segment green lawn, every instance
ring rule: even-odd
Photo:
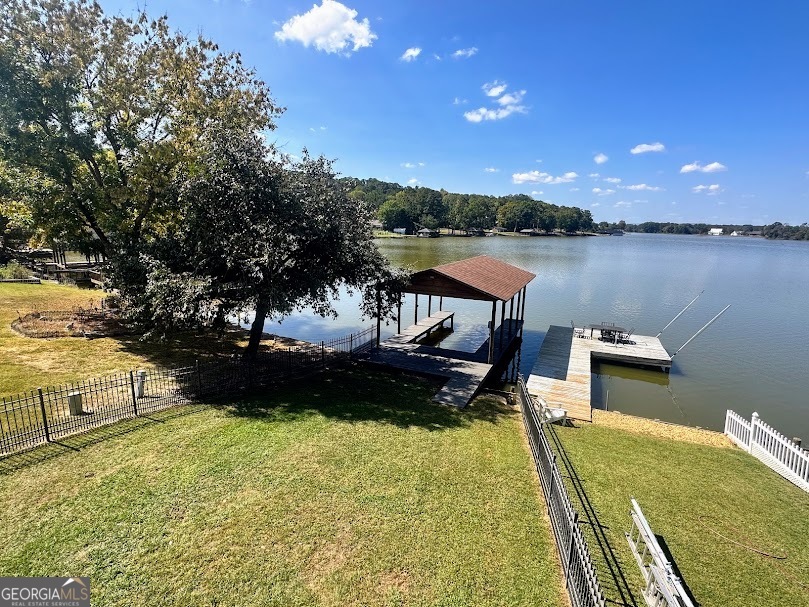
[[[0,391],[0,397],[12,395],[41,386],[47,386],[101,376],[115,372],[161,365],[168,366],[187,363],[217,355],[230,355],[245,343],[244,332],[231,330],[221,339],[213,335],[184,335],[160,342],[145,342],[136,336],[129,336],[89,340],[79,337],[42,339],[25,337],[11,329],[11,324],[17,317],[33,311],[70,310],[78,306],[85,307],[98,306],[105,292],[47,283],[39,285],[0,283]]]
[[[60,455],[0,476],[0,575],[90,575],[94,605],[532,605],[564,605],[564,592],[533,466],[517,412],[493,399],[480,397],[464,412],[430,404],[436,385],[400,377],[355,370],[325,374],[311,381],[225,407],[201,407],[192,414],[149,422],[133,432],[92,444],[80,437]]]
[[[809,495],[785,480],[756,459],[738,449],[722,448],[660,438],[592,424],[555,429],[591,502],[616,561],[622,564],[637,605],[645,605],[638,590],[642,580],[623,534],[629,527],[630,497],[636,497],[653,530],[668,547],[697,601],[705,607],[794,606],[809,605]],[[609,598],[618,603],[633,604],[609,575],[601,575]],[[590,526],[584,525],[595,561],[600,561],[603,572],[605,558]],[[787,560],[772,560],[730,542],[728,538],[768,552],[787,555]]]

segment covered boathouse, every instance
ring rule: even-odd
[[[446,385],[434,396],[434,401],[459,407],[466,406],[489,376],[513,355],[521,340],[526,301],[527,285],[537,276],[533,273],[485,255],[433,267],[413,274],[409,283],[402,293],[414,294],[413,325],[403,327],[401,297],[397,316],[398,320],[397,333],[379,344],[368,356],[368,363],[447,379]],[[454,327],[454,312],[444,309],[444,298],[464,299],[491,302],[491,314],[488,327],[488,339],[474,352],[444,349],[419,343],[433,331],[442,327],[448,322]]]

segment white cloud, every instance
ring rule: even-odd
[[[441,61],[442,59],[443,58],[439,55],[435,53],[433,53],[433,58],[438,61]]]
[[[487,96],[492,97],[498,97],[505,91],[507,87],[506,83],[496,80],[489,83],[485,83],[482,88]]]
[[[407,169],[413,169],[419,167],[424,167],[426,163],[422,162],[414,163],[409,162],[405,162],[400,164],[400,166]]]
[[[410,185],[417,185],[420,183],[418,179],[414,178],[410,178],[407,183]]]
[[[490,173],[494,173],[499,172],[500,169],[492,167],[486,167],[485,169],[484,167],[484,172]]]
[[[515,105],[521,103],[523,98],[526,93],[526,90],[523,90],[505,94],[496,100],[498,103],[503,106]]]
[[[726,166],[718,162],[713,162],[703,167],[699,161],[695,161],[695,162],[681,166],[680,173],[688,173],[695,172],[712,173],[728,170]]]
[[[588,176],[591,178],[599,178],[600,176],[600,174],[598,173],[590,173]]]
[[[422,51],[422,49],[418,47],[410,47],[404,52],[400,58],[400,60],[407,62],[411,62],[415,60],[419,56]]]
[[[477,53],[478,49],[474,47],[463,49],[459,49],[452,53],[452,58],[467,58],[471,57]]]
[[[511,176],[514,184],[533,183],[539,183],[553,185],[563,183],[569,183],[575,181],[579,174],[573,172],[568,172],[560,176],[555,177],[547,173],[534,170],[524,173],[516,173]]]
[[[635,191],[651,191],[655,192],[664,191],[664,189],[660,187],[656,186],[650,186],[644,183],[640,184],[625,186],[619,186],[620,188]]]
[[[453,101],[454,106],[455,105],[459,105],[468,103],[468,100],[463,98],[455,97]]]
[[[477,123],[488,120],[499,120],[505,118],[514,113],[524,113],[527,111],[523,106],[511,105],[499,108],[491,109],[483,107],[473,110],[464,113],[464,117],[470,122]]]
[[[532,191],[531,194],[532,197],[534,197],[542,195],[545,192],[541,191]]]
[[[597,202],[593,203],[590,206],[593,208],[601,206],[601,203]]]
[[[600,196],[610,195],[615,193],[615,190],[611,189],[602,189],[598,187],[592,189],[592,193],[596,194]]]
[[[570,192],[577,192],[581,189],[577,187],[572,187],[574,188],[570,188]]]
[[[632,206],[632,202],[626,201],[619,201],[612,205],[616,208],[629,208]]]
[[[665,145],[659,142],[648,144],[639,144],[632,148],[630,151],[631,154],[639,154],[651,152],[661,152],[665,151]]]
[[[719,184],[712,184],[710,185],[699,185],[692,188],[692,193],[706,193],[709,195],[716,195],[722,191]]]
[[[317,129],[313,128],[315,127],[310,127],[309,130],[314,133],[319,132],[326,131],[327,129],[327,127],[323,126],[321,126]]]
[[[595,163],[600,165],[605,163],[609,160],[608,156],[602,153],[599,153],[595,155],[593,159]]]
[[[503,94],[507,85],[496,80],[492,82],[484,84],[482,87],[486,95],[490,97],[497,97],[496,101],[501,106],[498,108],[491,108],[481,107],[477,109],[465,112],[464,115],[467,121],[475,123],[491,120],[499,120],[505,118],[514,113],[527,113],[527,108],[521,103],[526,91],[522,90],[511,93]]]
[[[335,0],[323,0],[321,5],[315,5],[308,12],[294,16],[281,26],[281,30],[275,32],[274,37],[280,41],[298,41],[308,48],[311,44],[318,50],[330,53],[339,53],[348,55],[362,48],[371,46],[378,36],[371,31],[368,19],[357,20],[357,11],[349,8]]]
[[[603,179],[606,182],[616,184],[620,183],[623,180],[620,178],[611,177],[607,177]]]

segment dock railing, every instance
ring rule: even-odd
[[[373,347],[376,341],[376,326],[344,337],[263,352],[254,361],[237,358],[221,359],[172,368],[158,367],[112,374],[102,377],[30,390],[21,394],[0,398],[0,457],[12,454],[127,419],[131,419],[180,405],[211,398],[239,395],[254,389],[266,387],[311,374],[341,361],[347,361]]]
[[[749,422],[733,411],[728,409],[726,416],[725,428],[724,432],[735,444],[760,460],[775,471],[805,491],[809,492],[809,453],[760,419],[757,413],[753,413]]]
[[[645,585],[643,591],[643,595],[646,602],[650,607],[694,607],[694,604],[684,587],[681,578],[675,574],[675,569],[660,546],[654,534],[637,501],[633,498],[631,502],[632,508],[630,512],[631,522],[630,531],[624,534],[644,579]]]
[[[573,506],[556,462],[556,455],[552,450],[544,429],[544,422],[540,417],[528,392],[523,377],[519,374],[517,383],[519,401],[523,419],[531,450],[546,502],[552,529],[563,570],[566,586],[573,607],[604,607],[605,601],[584,535],[578,525],[579,516]]]

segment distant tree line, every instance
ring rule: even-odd
[[[799,226],[791,226],[776,222],[763,228],[762,235],[770,239],[793,240],[809,240],[809,224],[804,223]]]
[[[441,227],[456,230],[489,229],[498,226],[510,231],[533,229],[545,232],[561,231],[571,233],[596,229],[590,211],[574,207],[560,206],[538,200],[523,194],[500,196],[455,193],[423,187],[407,187],[374,179],[361,179],[345,178],[345,182],[350,189],[349,196],[368,205],[376,210],[378,218],[385,229],[404,228],[411,233],[421,228],[435,229]]]

